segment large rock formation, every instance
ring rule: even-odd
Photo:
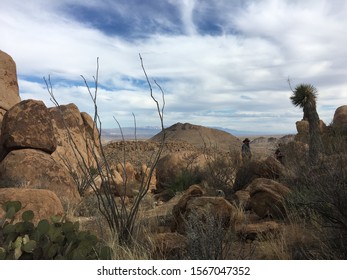
[[[6,112],[8,110],[13,106],[19,102],[20,102],[19,92],[17,80],[16,65],[12,58],[7,54],[0,50],[0,128],[2,122],[3,116]]]
[[[12,187],[30,189],[48,189],[54,192],[66,208],[79,202],[80,197],[75,180],[77,176],[83,176],[82,168],[91,172],[95,171],[96,160],[100,158],[100,143],[98,130],[92,118],[86,113],[81,113],[75,104],[71,104],[48,109],[42,101],[28,100],[20,102],[16,73],[16,67],[12,58],[0,51],[0,124],[2,128],[0,139],[0,188]],[[86,178],[80,177],[81,181]]]
[[[78,108],[75,104],[70,104],[66,105],[62,105],[58,107],[49,108],[52,119],[55,137],[57,140],[57,148],[52,155],[55,160],[63,164],[69,171],[77,174],[81,174],[81,166],[86,167],[95,167],[95,159],[100,157],[100,144],[98,136],[97,128],[92,124],[93,120],[85,113],[81,114]]]
[[[1,131],[1,136],[0,147],[2,158],[6,156],[6,154],[13,150],[20,149],[36,149],[44,151],[50,154],[54,152],[57,146],[56,140],[54,134],[51,118],[48,110],[42,101],[30,100],[25,100],[15,105],[5,114]]]
[[[42,151],[33,149],[12,150],[0,163],[0,174],[1,182],[0,187],[11,187],[35,189],[47,189],[53,191],[58,197],[66,208],[79,202],[80,197],[76,185],[68,171],[59,163],[54,160],[52,156]]]
[[[340,126],[347,126],[347,105],[344,105],[337,108],[334,114],[333,121],[333,125]]]
[[[28,210],[32,210],[34,213],[34,217],[32,222],[36,224],[42,219],[46,219],[50,221],[50,218],[57,215],[62,216],[64,212],[61,202],[57,196],[54,192],[48,190],[38,189],[29,189],[7,188],[0,188],[0,205],[6,202],[11,201],[20,201],[22,206],[21,210],[16,214],[14,222],[21,221],[21,216],[24,211]],[[0,218],[4,214],[2,209],[0,206]]]
[[[306,120],[296,121],[296,126],[298,134],[294,137],[296,141],[300,141],[305,143],[309,143],[309,122]],[[320,133],[324,133],[324,132],[326,129],[326,124],[321,120],[320,119],[319,125]]]
[[[284,175],[286,171],[283,165],[277,160],[274,157],[270,156],[263,160],[258,160],[252,161],[242,166],[237,173],[236,176],[233,188],[234,192],[238,191],[247,187],[247,185],[253,181],[254,179],[259,178],[276,179]]]
[[[174,223],[172,226],[172,231],[176,231],[181,234],[185,234],[189,226],[194,227],[194,223],[207,223],[211,222],[215,225],[225,229],[233,225],[236,208],[222,197],[215,197],[203,196],[204,192],[198,185],[192,185],[184,194],[173,209]]]
[[[259,178],[254,180],[247,188],[250,194],[250,199],[249,203],[250,207],[259,217],[263,218],[267,217],[278,218],[282,218],[286,216],[284,204],[284,198],[291,192],[289,188],[280,183],[270,179]]]
[[[179,152],[177,153],[171,153],[161,158],[158,163],[156,169],[156,187],[159,192],[171,186],[175,182],[179,175],[180,176],[185,172],[195,172],[204,168],[206,163],[206,158],[201,154]]]

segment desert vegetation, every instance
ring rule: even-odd
[[[319,118],[316,106],[318,93],[314,86],[305,84],[296,86],[289,101],[303,109],[303,119],[297,122],[298,134],[292,136],[251,138],[252,159],[244,163],[241,158],[242,139],[221,131],[191,124],[178,123],[170,127],[164,127],[165,95],[159,84],[149,78],[140,55],[140,61],[149,94],[157,109],[161,132],[148,140],[135,139],[103,142],[101,136],[102,128],[97,105],[99,64],[91,86],[82,75],[85,86],[95,110],[93,117],[79,111],[75,104],[60,105],[56,99],[50,78],[45,79],[48,92],[56,106],[48,109],[42,102],[33,100],[16,101],[6,112],[2,121],[0,148],[0,259],[239,259],[345,259],[347,255],[347,168],[347,108],[343,106],[337,109],[331,124],[325,125]],[[162,99],[156,99],[152,93],[157,89]],[[276,158],[275,149],[280,149],[282,158]],[[136,116],[133,114],[135,127],[136,136]],[[115,124],[123,130],[115,118]]]

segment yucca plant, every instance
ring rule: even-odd
[[[309,158],[312,163],[316,163],[318,160],[323,148],[319,125],[320,125],[320,121],[318,113],[316,108],[317,90],[313,85],[309,84],[299,84],[295,89],[292,96],[290,98],[294,106],[298,107],[303,108],[304,115],[303,119],[309,121]]]

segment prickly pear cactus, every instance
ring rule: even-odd
[[[15,224],[13,223],[15,214],[21,209],[21,203],[17,201],[3,203],[2,207],[5,211],[4,217],[0,217],[0,260],[9,259],[44,259],[49,260],[60,259],[74,259],[78,260],[93,259],[111,259],[112,255],[112,250],[102,242],[94,235],[87,231],[80,231],[79,224],[66,221],[60,217],[52,217],[51,221],[45,220],[40,220],[36,226],[32,223],[35,214],[30,210],[23,212],[21,221]]]

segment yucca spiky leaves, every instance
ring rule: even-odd
[[[302,108],[305,106],[316,106],[317,90],[313,85],[309,84],[299,84],[295,89],[292,96],[290,98],[294,106],[300,106],[298,107]]]

